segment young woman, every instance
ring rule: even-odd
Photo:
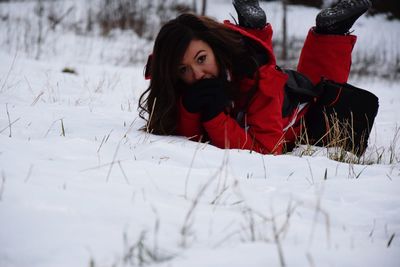
[[[343,0],[334,7],[321,10],[316,19],[316,26],[310,29],[300,56],[297,71],[283,70],[277,66],[272,47],[272,26],[266,22],[266,17],[257,0],[234,0],[233,4],[238,14],[239,26],[226,21],[222,24],[207,17],[202,17],[191,14],[183,14],[165,24],[161,29],[155,41],[153,52],[146,67],[146,76],[150,79],[150,85],[139,99],[140,116],[147,121],[146,130],[154,134],[167,135],[182,135],[194,140],[209,141],[214,145],[221,148],[233,148],[253,150],[262,153],[280,154],[293,148],[297,142],[305,142],[318,145],[340,145],[345,149],[359,155],[365,151],[370,131],[378,109],[378,99],[371,93],[347,84],[351,63],[351,53],[357,37],[348,32],[358,17],[367,11],[371,5],[369,0]],[[333,137],[334,130],[341,135]],[[332,143],[333,139],[342,141]]]

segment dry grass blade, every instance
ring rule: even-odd
[[[31,106],[33,106],[38,102],[42,95],[44,95],[44,92],[43,91],[39,93],[35,98],[31,104]]]
[[[12,132],[11,121],[9,112],[8,108],[8,104],[6,102],[6,111],[8,119],[9,136],[11,139],[12,135]]]
[[[277,229],[277,224],[275,220],[275,218],[273,215],[272,220],[272,227],[274,238],[274,240],[276,244],[278,252],[279,259],[280,265],[281,267],[285,267],[286,265],[281,242],[280,236]]]
[[[123,168],[120,160],[118,160],[118,165],[120,169],[122,174],[123,174],[125,180],[128,185],[130,184],[129,180]]]
[[[121,139],[118,144],[114,152],[113,158],[110,165],[109,164],[109,168],[106,178],[106,182],[110,181],[109,180],[109,178],[111,174],[112,169],[114,165],[114,163],[119,162],[115,160],[117,159],[116,158],[118,154],[119,149],[123,139]]]
[[[119,162],[123,162],[123,160],[117,160],[119,161],[114,161],[100,165],[94,167],[90,167],[85,169],[82,169],[81,172],[89,171],[94,170],[100,169],[106,167],[111,167],[109,166],[115,164]]]
[[[188,172],[186,176],[185,183],[185,191],[184,196],[186,200],[187,198],[187,190],[189,179],[194,162],[198,151],[201,145],[201,139],[202,139],[201,137],[198,143],[197,143],[195,151],[194,151],[192,159],[189,167]]]
[[[151,121],[154,113],[155,107],[157,100],[157,98],[155,98],[153,103],[151,111],[149,117],[148,121],[146,125],[146,133],[151,133],[150,128],[149,129]]]
[[[101,143],[98,148],[97,151],[97,153],[99,153],[101,148],[102,148],[103,144],[107,142],[113,130],[113,128],[109,133],[108,135],[103,136]]]
[[[321,192],[317,197],[316,203],[314,211],[314,216],[312,224],[311,229],[309,240],[309,247],[310,247],[313,241],[317,223],[318,218],[320,214],[323,215],[324,220],[325,218],[326,233],[328,248],[330,245],[330,218],[328,212],[325,211],[321,206],[322,190]]]
[[[205,184],[203,184],[197,194],[193,200],[191,205],[185,217],[183,224],[181,228],[181,237],[182,237],[180,245],[183,247],[187,247],[187,238],[189,234],[192,222],[193,214],[199,203],[200,198],[202,197],[212,182],[214,180],[221,174],[228,163],[228,158],[229,150],[225,150],[224,157],[221,165],[214,175],[211,176]],[[222,188],[222,193],[219,194],[219,187],[220,181],[218,181],[217,190],[216,189],[217,195],[215,199],[215,203],[221,195],[227,190]],[[224,188],[225,188],[225,181],[223,187]]]
[[[111,172],[115,162],[121,162],[119,161],[120,160],[116,161],[117,154],[118,156],[119,149],[123,140],[127,137],[128,133],[131,131],[136,120],[136,118],[135,118],[130,125],[128,129],[125,133],[121,139],[118,143],[114,153],[113,158],[110,165],[106,178],[106,182],[108,182],[111,174]],[[121,170],[122,172],[125,177],[125,174],[121,168]]]
[[[62,118],[60,119],[58,119],[52,122],[52,123],[44,136],[45,137],[47,137],[54,125],[54,123],[55,125],[57,121],[61,121],[64,119]]]
[[[387,242],[387,247],[391,247],[390,246],[395,236],[395,233],[393,233],[389,239],[388,244]]]
[[[398,142],[400,138],[400,127],[396,127],[394,136],[390,145],[389,150],[390,155],[389,162],[391,164],[396,162],[396,159],[398,162],[398,154],[397,156],[398,150]]]
[[[2,171],[1,183],[0,192],[0,201],[2,201],[3,197],[4,190],[5,184],[6,179],[4,171]]]
[[[61,136],[65,137],[65,129],[63,121],[63,119],[59,120],[61,121]]]
[[[264,159],[264,157],[261,153],[260,155],[263,165],[264,175],[265,180],[266,178],[267,180],[267,171]]]
[[[307,251],[306,256],[307,260],[310,266],[311,267],[315,267],[315,265],[312,255],[308,252]]]
[[[32,164],[31,164],[28,171],[27,175],[24,181],[24,183],[27,183],[29,180],[32,174],[34,165]]]
[[[13,68],[14,68],[15,60],[16,62],[17,54],[18,50],[17,49],[13,59],[12,63],[8,71],[3,83],[1,89],[0,87],[0,92],[4,92],[3,91],[7,83],[9,77]]]
[[[8,129],[9,128],[15,123],[21,119],[19,118],[17,118],[17,119],[10,123],[8,124],[10,125],[8,125],[4,128],[0,130],[0,134],[1,133]]]
[[[304,121],[302,121],[302,127],[303,129],[296,141],[297,146],[301,146],[300,155],[301,156],[307,155],[312,157],[323,150],[316,149],[316,146],[321,146],[325,148],[327,153],[326,155],[328,158],[339,162],[357,164],[362,164],[369,165],[377,162],[381,162],[383,155],[385,151],[375,151],[378,156],[378,160],[371,160],[371,157],[367,157],[364,152],[366,151],[366,139],[371,128],[366,129],[361,133],[355,131],[353,113],[350,113],[349,119],[339,118],[335,112],[331,114],[324,114],[326,129],[325,133],[316,140],[314,140],[308,136],[307,127]],[[396,146],[397,139],[395,134],[390,150],[390,155],[394,155],[390,159],[393,163],[396,153],[392,151],[396,150],[391,148]],[[306,145],[306,149],[302,147]],[[359,124],[359,117],[357,121]]]
[[[220,191],[210,203],[210,204],[215,205],[217,204],[219,200],[222,196],[229,188],[228,186],[225,187],[221,189],[223,190],[220,190]]]
[[[158,230],[159,224],[159,219],[157,218],[155,223],[154,236],[154,240],[153,249],[148,243],[147,232],[146,230],[142,230],[136,242],[132,245],[128,245],[128,237],[126,233],[123,234],[124,250],[122,260],[124,266],[142,266],[149,265],[155,263],[159,263],[170,260],[176,256],[171,253],[165,251],[161,251],[158,246],[157,241]]]
[[[308,159],[306,160],[308,165],[308,166],[311,176],[311,181],[310,181],[307,179],[310,183],[312,186],[314,183],[314,178],[312,170],[311,165]]]
[[[200,189],[197,194],[192,203],[186,215],[180,232],[182,237],[180,245],[185,248],[186,246],[187,248],[187,237],[188,237],[191,225],[191,221],[195,210],[197,207],[199,203],[200,198],[201,198],[211,183],[215,178],[215,176],[212,176]]]

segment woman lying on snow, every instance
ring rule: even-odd
[[[340,145],[345,149],[359,155],[363,154],[367,146],[368,139],[378,108],[378,98],[369,92],[347,84],[351,63],[351,53],[357,37],[348,32],[357,19],[368,10],[371,4],[368,0],[343,0],[333,7],[322,10],[316,17],[316,26],[310,29],[300,56],[297,71],[281,69],[276,64],[275,56],[272,49],[272,26],[266,22],[266,17],[257,0],[233,0],[233,4],[238,14],[239,26],[226,21],[222,24],[207,17],[202,17],[191,14],[183,14],[165,24],[160,31],[155,41],[153,53],[149,58],[146,68],[146,77],[151,79],[149,87],[142,95],[139,102],[141,118],[147,117],[146,129],[151,133],[165,135],[177,134],[197,140],[208,140],[214,145],[221,148],[235,148],[252,150],[265,154],[269,153],[278,154],[291,150],[297,142],[327,146],[332,145],[332,134],[334,129],[342,134],[340,138],[347,139]]]

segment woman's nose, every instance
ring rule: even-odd
[[[195,80],[197,81],[204,78],[205,74],[203,70],[200,68],[194,68],[193,71],[193,75]]]

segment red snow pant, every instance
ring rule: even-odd
[[[339,83],[346,83],[350,72],[351,62],[351,53],[357,38],[353,35],[326,35],[316,34],[312,28],[309,32],[304,44],[300,57],[297,69],[299,72],[305,75],[315,84],[317,84],[323,76],[325,79],[332,80]]]

